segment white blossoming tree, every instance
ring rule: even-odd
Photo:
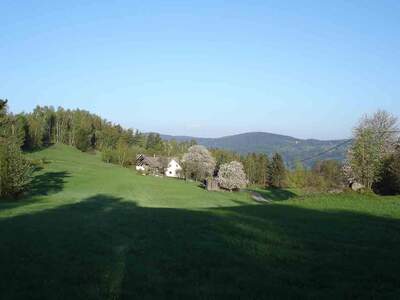
[[[375,182],[379,181],[380,172],[384,158],[393,153],[398,140],[398,133],[397,118],[385,111],[379,111],[371,116],[365,116],[354,130],[354,141],[348,153],[347,177],[363,185],[370,190]]]
[[[244,171],[242,163],[235,161],[225,164],[221,165],[219,171],[217,180],[221,188],[231,191],[235,190],[239,190],[247,186],[247,180],[246,175]]]
[[[185,178],[191,178],[197,180],[203,180],[210,176],[212,176],[215,170],[216,162],[209,151],[203,146],[199,145],[195,145],[189,148],[188,153],[184,154],[182,161],[183,161],[183,167]]]

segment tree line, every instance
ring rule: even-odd
[[[30,113],[22,113],[15,116],[14,115],[22,142],[22,150],[36,150],[54,144],[61,143],[75,147],[84,152],[96,150],[102,152],[102,156],[104,161],[115,163],[125,166],[134,163],[135,158],[134,154],[139,152],[151,155],[155,154],[172,156],[183,154],[194,142],[189,142],[163,141],[158,133],[144,134],[136,130],[124,128],[118,124],[114,124],[98,116],[87,111],[78,109],[72,110],[60,107],[56,109],[50,106],[38,106]]]
[[[141,153],[150,155],[181,156],[196,142],[192,141],[187,142],[167,141],[162,140],[159,134],[152,133],[145,134],[133,129],[126,129],[119,125],[115,124],[87,111],[78,109],[72,110],[60,107],[56,109],[51,106],[38,106],[30,113],[11,114],[8,110],[8,100],[0,100],[0,197],[10,197],[20,194],[28,184],[31,167],[29,162],[23,155],[23,151],[31,151],[38,150],[53,144],[64,144],[75,147],[84,152],[101,151],[103,161],[118,164],[125,167],[135,165],[137,154]]]
[[[232,161],[242,162],[249,184],[263,186],[280,188],[285,187],[299,188],[314,191],[337,191],[344,190],[348,187],[358,185],[359,189],[386,195],[400,194],[400,149],[398,119],[388,112],[379,110],[372,115],[365,115],[354,129],[350,148],[348,152],[346,161],[342,162],[334,160],[317,161],[312,168],[307,168],[300,162],[296,162],[294,168],[288,169],[283,161],[282,156],[277,153],[271,158],[264,154],[251,153],[243,156],[233,152],[220,149],[212,149],[211,151],[216,160],[216,171],[220,165]]]
[[[22,113],[15,116],[23,141],[22,149],[27,150],[35,150],[53,144],[61,143],[75,147],[84,152],[94,150],[104,151],[118,149],[123,152],[124,147],[134,146],[139,148],[144,152],[151,154],[156,153],[161,153],[170,155],[180,153],[185,151],[190,143],[179,143],[175,141],[167,142],[162,140],[158,134],[144,134],[136,130],[124,128],[118,124],[114,124],[98,116],[87,111],[78,109],[72,110],[60,107],[56,109],[51,106],[38,106],[30,113]]]
[[[270,157],[266,154],[260,153],[250,153],[245,155],[241,155],[234,152],[221,149],[211,149],[212,154],[216,160],[216,175],[220,165],[233,161],[241,162],[245,171],[249,185],[278,188],[283,188],[287,187],[323,191],[343,187],[345,183],[345,179],[343,175],[343,165],[340,161],[332,160],[317,161],[313,168],[307,168],[300,162],[296,162],[294,168],[288,168],[280,154],[276,153]]]

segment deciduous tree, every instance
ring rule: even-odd
[[[380,172],[384,159],[394,151],[395,142],[397,141],[398,134],[397,119],[392,115],[384,111],[379,111],[370,117],[366,115],[354,130],[354,142],[348,153],[348,160],[349,164],[347,170],[352,178],[362,184],[368,189],[372,188],[373,184],[379,180]]]
[[[184,173],[186,178],[191,178],[197,180],[203,180],[208,177],[213,175],[216,164],[215,160],[212,156],[210,152],[203,146],[199,145],[196,145],[189,148],[188,152],[183,157],[183,161]]]
[[[244,171],[242,163],[236,161],[232,161],[232,162],[221,165],[219,170],[217,179],[220,187],[226,189],[230,191],[235,190],[239,190],[247,185],[247,180],[246,175]]]

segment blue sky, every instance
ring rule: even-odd
[[[265,131],[290,135],[302,138],[346,138],[361,115],[382,108],[400,116],[400,1],[234,1],[189,1],[34,1],[0,0],[2,20],[0,30],[0,97],[8,98],[13,112],[29,111],[38,104],[87,109],[115,122],[145,131],[155,131],[172,134],[212,137],[250,131]]]

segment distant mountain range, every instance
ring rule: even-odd
[[[335,140],[299,139],[293,137],[263,132],[252,132],[218,138],[201,138],[186,136],[182,136],[160,135],[165,140],[170,140],[174,139],[178,141],[185,141],[196,140],[198,144],[203,145],[209,148],[219,148],[234,151],[242,154],[253,153],[264,153],[271,155],[276,152],[281,153],[289,166],[293,165],[295,161],[304,160],[319,154],[345,142],[347,140]],[[317,158],[306,161],[304,165],[311,166],[318,160],[333,159],[341,161],[345,159],[346,153],[349,146],[347,143]]]

